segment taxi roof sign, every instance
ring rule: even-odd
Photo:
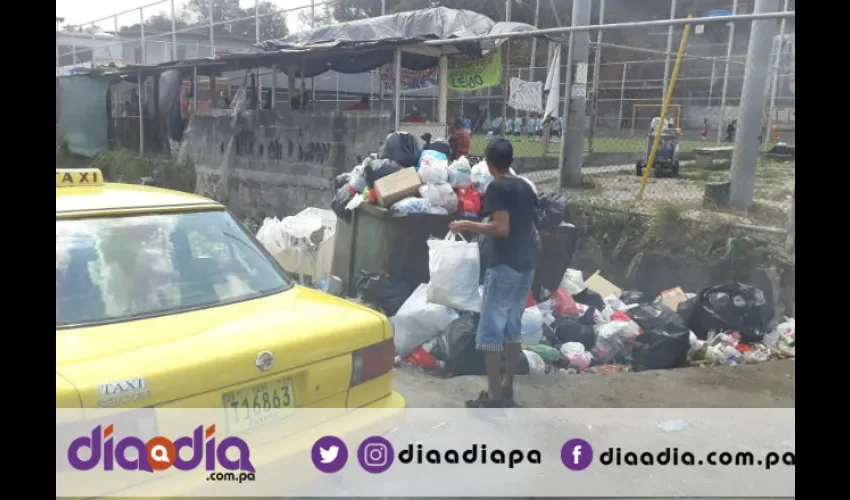
[[[99,168],[86,168],[82,169],[56,169],[56,187],[97,186],[103,185],[103,175]]]

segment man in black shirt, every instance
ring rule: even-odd
[[[476,339],[476,348],[485,352],[485,367],[488,380],[488,391],[481,393],[478,399],[466,402],[467,407],[490,407],[513,406],[513,380],[521,351],[521,321],[528,295],[534,279],[534,272],[540,253],[540,241],[535,226],[538,196],[525,180],[511,174],[510,169],[513,158],[512,142],[500,138],[488,146],[485,157],[490,172],[494,179],[487,188],[481,215],[488,218],[485,222],[455,221],[450,224],[450,230],[457,232],[469,231],[484,235],[486,248],[481,257],[485,266],[484,293]],[[501,377],[501,363],[503,350],[506,355],[505,377]]]

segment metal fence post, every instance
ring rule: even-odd
[[[779,36],[776,58],[771,60],[772,76],[766,129],[765,132],[766,137],[763,137],[762,143],[765,147],[769,147],[773,124],[775,103],[777,95],[779,72],[781,68],[782,55],[785,43],[786,19],[782,19],[780,23]],[[783,11],[787,11],[789,7],[789,0],[784,0]],[[773,62],[775,59],[775,65]]]
[[[257,44],[259,44],[261,40],[260,39],[260,27],[259,4],[259,0],[255,0],[254,5],[255,9],[255,39]]]
[[[92,32],[91,36],[92,40],[91,59],[91,67],[93,70],[96,66],[96,27],[95,23],[92,23]]]
[[[716,58],[712,58],[711,79],[709,83],[709,91],[707,107],[710,108],[712,100],[714,83],[716,76]]]
[[[118,34],[119,30],[118,15],[113,16],[114,34],[117,40],[119,40]],[[118,46],[120,49],[120,55],[119,60],[124,60],[124,49],[123,42],[118,42]]]
[[[210,48],[211,52],[210,57],[214,58],[215,56],[214,26],[214,0],[209,0],[208,4],[209,14],[209,36]]]
[[[768,66],[764,61],[769,60],[775,33],[775,21],[771,20],[753,21],[750,34],[738,122],[730,174],[730,205],[741,208],[747,208],[752,204],[755,186],[755,180],[758,161],[758,151],[760,147],[758,140],[764,121],[768,75]],[[774,12],[778,10],[778,0],[755,0],[754,13]]]
[[[170,0],[171,22],[172,31],[171,35],[172,41],[172,48],[171,52],[172,60],[177,61],[177,49],[176,26],[176,22],[175,7],[174,0]]]
[[[601,29],[597,31],[594,64],[592,91],[593,100],[592,103],[592,108],[591,125],[588,138],[588,147],[590,154],[595,150],[593,145],[598,117],[598,103],[599,81],[603,35],[604,30]],[[605,0],[600,0],[600,7],[598,25],[604,25]]]
[[[735,29],[735,22],[729,22],[729,35],[727,43],[727,49],[723,83],[722,87],[721,96],[720,110],[718,118],[717,135],[716,144],[720,145],[723,128],[723,124],[726,119],[726,100],[731,60],[733,50]],[[738,0],[733,0],[732,11],[733,16],[737,14]]]
[[[576,31],[570,31],[569,33],[567,54],[566,59],[566,75],[564,87],[562,121],[561,134],[559,148],[559,186],[564,187],[569,183],[566,160],[566,150],[565,131],[568,126],[570,110],[570,86],[573,76],[573,67],[572,62],[574,55],[574,50]]]
[[[144,124],[143,117],[144,113],[142,101],[142,97],[143,83],[142,79],[141,72],[137,72],[137,83],[138,93],[137,91],[139,114],[139,155],[142,156],[144,155]]]
[[[662,101],[666,98],[670,68],[673,39],[673,34],[674,30],[673,26],[669,26],[668,29],[666,51],[663,80]],[[671,0],[670,19],[676,19],[676,0]]]
[[[141,55],[141,64],[146,64],[146,45],[144,23],[144,9],[140,7],[139,11],[140,15],[140,33]]]
[[[399,130],[401,121],[401,102],[400,98],[401,94],[401,73],[402,67],[401,63],[402,59],[402,52],[400,47],[395,50],[394,65],[394,82],[393,105],[395,119],[394,120],[394,127],[397,132]]]
[[[619,107],[618,120],[617,129],[620,130],[622,125],[623,118],[624,94],[628,63],[623,63],[622,74],[621,87]]]

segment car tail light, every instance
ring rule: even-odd
[[[394,365],[395,351],[394,343],[392,338],[358,350],[352,353],[353,366],[350,386],[352,387],[367,381],[374,379],[391,371]]]

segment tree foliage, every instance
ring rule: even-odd
[[[254,40],[255,36],[255,13],[254,8],[243,9],[239,7],[239,0],[213,0],[211,13],[208,0],[189,0],[186,10],[193,15],[199,25],[209,24],[211,18],[214,23],[226,20],[243,19],[212,27],[214,32],[222,35]],[[265,40],[283,37],[288,33],[285,16],[275,5],[268,1],[259,3],[258,8],[260,19],[260,39]]]

